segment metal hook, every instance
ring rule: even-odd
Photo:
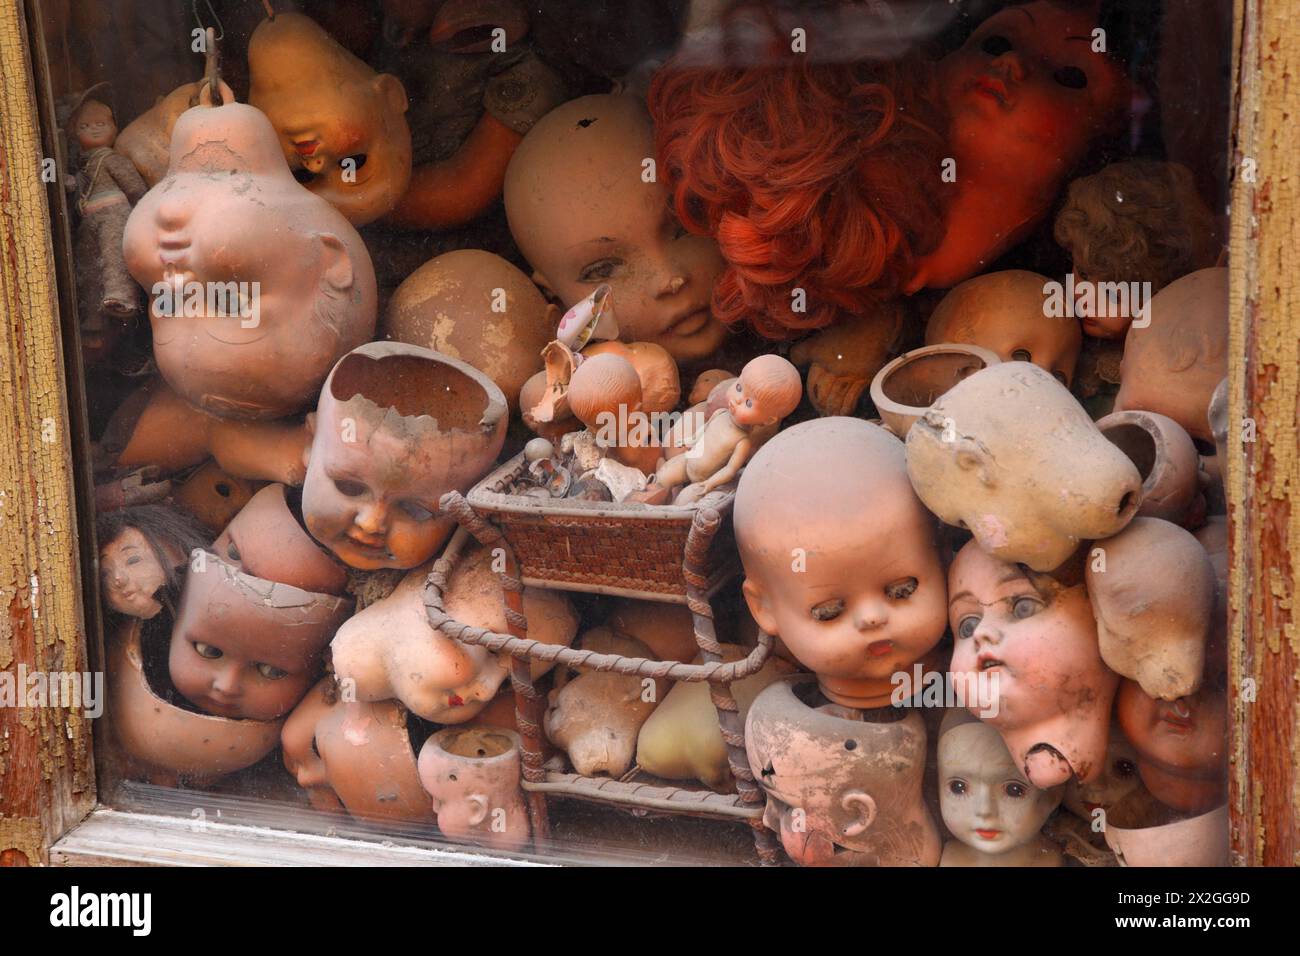
[[[212,20],[221,31],[216,37],[217,41],[224,38],[224,26],[215,11],[210,0],[204,0],[210,14]],[[192,0],[192,11],[196,22],[201,29],[210,29],[202,20],[199,15],[198,6],[198,0]]]

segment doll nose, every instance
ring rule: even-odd
[[[238,697],[240,692],[239,668],[233,664],[219,670],[212,680],[212,692],[231,698]]]
[[[360,509],[355,520],[356,526],[365,533],[373,535],[380,535],[386,528],[386,509],[382,502],[375,502]]]
[[[991,624],[986,616],[977,627],[973,635],[977,650],[984,645],[990,645],[995,646],[1001,643],[1002,635],[1000,630]]]
[[[993,792],[991,787],[981,787],[977,789],[976,808],[976,813],[979,818],[985,820],[990,820],[995,818],[996,814],[996,804],[993,798]]]
[[[685,277],[678,275],[673,275],[667,281],[660,292],[660,296],[675,295],[686,285],[687,281]]]
[[[1019,54],[1015,50],[1010,50],[993,60],[993,67],[1013,82],[1021,82],[1024,78],[1024,66]]]
[[[882,602],[870,602],[862,604],[855,608],[854,625],[860,631],[876,630],[884,626],[887,620],[887,610]]]

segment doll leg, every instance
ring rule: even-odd
[[[684,483],[688,480],[687,469],[687,459],[685,453],[662,461],[655,475],[655,483],[665,487],[673,487]]]
[[[102,286],[102,298],[91,305],[117,316],[131,316],[140,310],[140,290],[126,268],[123,251],[123,235],[131,207],[124,202],[110,205],[91,214],[86,221],[94,232],[97,252],[97,260]]]

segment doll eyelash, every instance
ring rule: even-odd
[[[811,608],[810,613],[814,620],[825,622],[837,618],[843,611],[845,602],[841,599],[833,599],[833,600],[822,603]]]

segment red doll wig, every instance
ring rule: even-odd
[[[873,61],[817,62],[811,54],[791,53],[789,40],[778,40],[772,57],[760,65],[705,67],[680,54],[657,73],[648,101],[656,126],[658,166],[667,181],[675,211],[687,231],[715,236],[728,266],[713,290],[713,314],[727,324],[747,323],[767,339],[784,339],[830,325],[842,315],[864,313],[898,292],[910,275],[914,259],[934,249],[944,234],[940,192],[920,170],[939,170],[943,155],[942,114],[928,99],[928,70],[924,64]],[[769,8],[758,8],[780,38],[789,37]]]

